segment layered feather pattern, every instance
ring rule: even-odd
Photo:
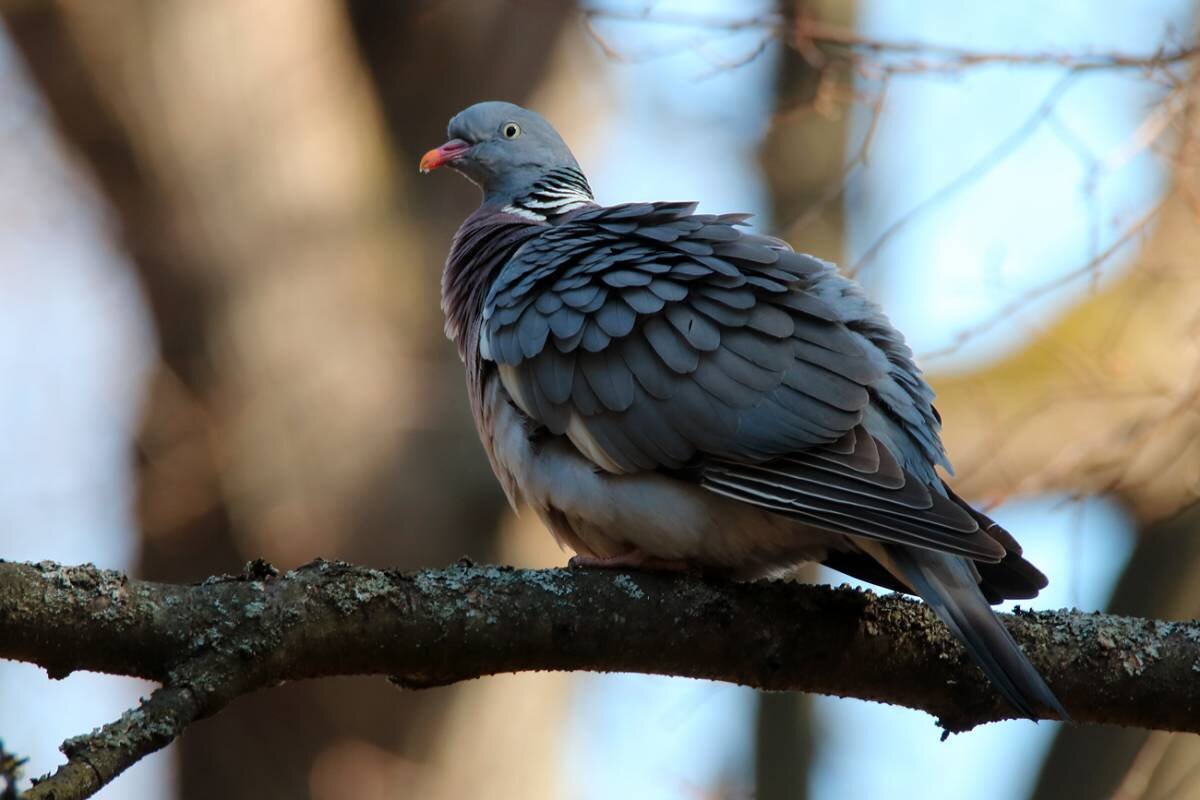
[[[901,336],[857,285],[817,258],[795,253],[785,242],[745,231],[745,214],[696,214],[693,202],[596,206],[586,179],[561,137],[538,115],[510,104],[491,101],[472,106],[450,121],[451,142],[427,154],[422,164],[448,163],[483,188],[484,204],[461,226],[442,279],[448,330],[465,362],[475,420],[496,472],[511,499],[526,498],[562,543],[604,564],[636,555],[701,563],[745,576],[767,574],[813,559],[882,586],[920,594],[959,639],[1014,708],[1032,718],[1042,709],[1067,714],[987,603],[1034,596],[1047,582],[1008,532],[953,494],[936,472],[949,469],[932,395]]]
[[[566,436],[601,468],[620,475],[658,469],[692,474],[706,489],[838,532],[938,550],[988,562],[1000,562],[1006,551],[962,505],[946,496],[932,464],[945,461],[929,392],[906,348],[874,307],[822,260],[795,253],[782,241],[741,231],[744,215],[696,215],[692,203],[642,203],[590,209],[524,243],[499,273],[484,302],[480,354],[498,364],[503,383],[524,411],[554,434]]]

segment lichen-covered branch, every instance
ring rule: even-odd
[[[85,798],[138,758],[168,743],[189,723],[214,712],[240,694],[287,680],[356,674],[386,674],[404,688],[424,688],[497,673],[530,670],[626,671],[716,679],[772,690],[798,690],[887,702],[927,711],[953,732],[1013,715],[925,605],[898,596],[781,582],[737,583],[685,575],[479,567],[464,563],[438,571],[398,572],[319,561],[282,575],[256,561],[242,575],[211,578],[196,586],[143,582],[93,567],[0,562],[0,657],[39,664],[57,678],[81,669],[156,679],[165,687],[112,725],[64,744],[69,764],[29,793],[36,797]],[[1077,721],[1200,732],[1200,622],[1164,622],[1073,611],[1018,613],[1005,621]]]
[[[117,720],[91,733],[67,740],[61,747],[69,760],[52,775],[39,781],[23,796],[25,800],[61,800],[92,795],[140,758],[165,746],[182,733],[184,728],[199,716],[200,706],[190,686],[160,687],[137,708],[129,710]]]

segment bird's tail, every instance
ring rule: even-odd
[[[938,552],[890,545],[887,549],[893,564],[905,581],[917,591],[958,639],[1007,701],[1024,716],[1036,720],[1038,708],[1054,711],[1063,720],[1069,720],[1068,714],[1001,621],[990,608],[966,559]]]

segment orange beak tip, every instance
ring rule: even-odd
[[[425,174],[461,156],[470,148],[470,144],[460,139],[452,139],[441,146],[428,151],[422,157],[419,163],[419,172]]]

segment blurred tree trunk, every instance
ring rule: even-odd
[[[756,717],[755,774],[755,797],[759,800],[802,800],[808,796],[808,779],[816,748],[813,734],[812,705],[811,695],[798,692],[767,693],[759,691]]]
[[[389,72],[364,70],[350,21],[340,5],[324,0],[127,0],[75,2],[6,2],[0,9],[64,136],[86,162],[113,208],[123,241],[142,280],[158,333],[162,366],[148,396],[139,467],[141,518],[145,536],[143,574],[178,581],[237,570],[248,558],[262,556],[286,567],[320,556],[407,566],[441,564],[467,552],[485,558],[503,502],[470,426],[457,358],[440,334],[436,281],[451,231],[475,199],[467,190],[432,186],[435,202],[413,201],[414,152],[439,142],[449,113],[479,98],[470,94],[486,75],[490,91],[520,101],[541,78],[538,51],[516,37],[495,38],[499,17],[514,31],[536,29],[548,42],[566,17],[564,11],[494,2],[452,7],[373,3],[371,64],[387,48],[409,59]],[[402,694],[379,681],[347,680],[298,685],[246,698],[181,741],[183,797],[375,797],[384,777],[419,767],[389,754],[398,747],[418,762],[428,751],[448,692]],[[404,113],[382,113],[377,100],[398,95],[413,103]],[[415,121],[404,136],[388,136],[384,118]],[[485,38],[503,71],[474,57]],[[391,145],[405,143],[396,169]]]
[[[579,26],[566,26],[573,3],[463,3],[458,11],[472,14],[470,25],[441,25],[416,35],[417,17],[402,10],[402,4],[362,0],[349,0],[348,11],[366,63],[374,75],[388,130],[403,167],[413,169],[423,151],[444,141],[449,118],[472,102],[497,98],[530,105],[553,119],[557,128],[581,156],[594,119],[605,111],[590,94],[604,69]],[[430,763],[436,767],[416,776],[397,775],[390,785],[393,795],[438,800],[481,797],[550,800],[565,796],[560,767],[563,762],[564,731],[579,676],[562,672],[501,676],[463,686],[448,704],[440,737],[431,744]],[[478,204],[478,191],[464,182],[439,176],[420,186],[430,238],[443,243],[443,253],[457,225]],[[501,526],[497,555],[498,562],[534,567],[562,566],[566,557],[532,512]],[[529,76],[544,76],[535,88]],[[410,46],[396,47],[397,39],[404,39]]]
[[[1062,728],[1042,768],[1034,800],[1052,800],[1065,797],[1170,798],[1178,799],[1200,797],[1200,736],[1118,728],[1089,726]],[[1110,612],[1166,620],[1188,620],[1200,617],[1200,502],[1172,517],[1141,530],[1138,543],[1107,607]]]
[[[845,77],[822,69],[791,47],[783,47],[778,65],[774,120],[760,152],[771,203],[772,229],[787,239],[797,248],[840,263],[844,248],[844,213],[841,201],[824,202],[841,182],[851,124],[844,107],[829,103],[828,93],[836,81]],[[807,796],[808,778],[816,747],[813,734],[812,697],[796,693],[759,693],[756,725],[755,796],[759,800],[800,800]],[[854,28],[856,3],[833,0],[781,0],[786,20],[809,17],[848,31]],[[811,570],[800,579],[812,579],[816,570]]]

